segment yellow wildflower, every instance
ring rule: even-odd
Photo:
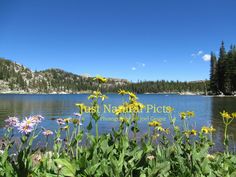
[[[221,115],[224,119],[228,119],[232,118],[230,114],[228,112],[224,111],[220,113]]]
[[[196,136],[197,135],[197,131],[193,129],[191,130],[184,131],[184,134],[187,136],[193,135]]]
[[[61,128],[64,130],[68,130],[69,128],[69,126],[67,125]]]
[[[93,91],[93,93],[87,98],[89,99],[93,99],[97,98],[101,95],[102,95],[100,91]]]
[[[188,117],[195,117],[195,113],[192,111],[187,111],[186,113]]]
[[[121,115],[120,114],[125,112],[125,108],[124,105],[120,105],[115,111],[116,116],[117,115]]]
[[[99,91],[93,91],[93,93],[87,98],[89,99],[93,99],[91,100],[101,98],[102,100],[103,101],[108,98],[106,95],[101,95],[103,94]]]
[[[208,134],[209,132],[209,131],[208,127],[204,126],[201,128],[201,132]]]
[[[143,111],[141,110],[145,107],[142,103],[135,101],[132,102],[128,104],[126,104],[127,109],[131,112],[138,112]]]
[[[137,100],[138,99],[136,95],[135,94],[131,92],[127,92],[128,96],[129,94],[130,100]]]
[[[106,83],[107,81],[107,79],[101,76],[97,76],[93,79],[99,82],[100,83]]]
[[[196,136],[197,135],[197,131],[193,129],[190,131],[190,134]]]
[[[206,134],[214,132],[215,130],[212,126],[210,127],[203,126],[201,130],[201,132],[205,133]]]
[[[118,92],[118,94],[123,95],[127,94],[128,92],[129,91],[121,90],[121,88]]]
[[[103,95],[99,97],[102,99],[103,102],[106,98],[107,99],[109,98],[105,95]]]
[[[170,106],[167,106],[166,108],[166,112],[169,113],[173,112],[174,110],[175,109]]]
[[[232,118],[236,118],[236,112],[235,112],[231,114]]]
[[[123,123],[128,123],[128,119],[123,117],[121,117],[120,116],[119,121]]]
[[[161,122],[156,121],[152,121],[147,124],[151,127],[156,127],[161,126]]]
[[[92,99],[92,100],[96,98],[96,96],[94,95],[89,95],[88,100]]]
[[[71,120],[71,118],[65,118],[64,121],[65,123],[69,123]]]
[[[169,134],[169,132],[170,132],[168,128],[164,128],[160,126],[158,126],[157,129],[158,131],[163,132],[167,134]]]
[[[145,107],[142,103],[138,102],[136,102],[136,105],[140,111],[141,110],[145,108]]]
[[[209,131],[211,132],[215,132],[217,130],[211,126],[210,128],[209,126]]]
[[[97,96],[97,97],[101,95],[101,92],[99,91],[93,91],[93,95]]]
[[[187,117],[186,112],[182,112],[180,113],[180,117],[183,121],[183,119],[186,119],[186,115]]]

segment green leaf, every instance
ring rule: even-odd
[[[146,177],[146,175],[145,174],[141,174],[140,177]]]
[[[94,165],[87,168],[85,171],[87,174],[88,175],[94,175],[96,171],[100,164],[101,163],[98,163]]]
[[[65,176],[74,177],[76,173],[76,168],[75,164],[69,162],[68,160],[64,159],[55,159],[55,161],[60,172],[60,174],[61,174]]]
[[[89,132],[92,128],[92,124],[91,120],[88,126],[87,125],[87,130],[89,130]]]

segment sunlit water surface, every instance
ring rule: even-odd
[[[179,118],[178,114],[182,111],[194,111],[197,116],[188,123],[198,130],[200,130],[202,126],[209,126],[211,125],[217,130],[213,137],[216,144],[214,150],[223,150],[223,144],[222,146],[224,127],[219,112],[225,110],[231,112],[236,112],[236,97],[218,97],[173,95],[153,94],[139,94],[139,101],[146,105],[159,106],[171,106],[175,109],[174,114],[177,119],[176,124],[182,127],[182,122]],[[75,103],[82,103],[89,104],[87,93],[77,95],[0,95],[0,118],[1,136],[3,132],[4,120],[10,116],[16,116],[21,118],[37,114],[43,115],[46,119],[40,125],[48,129],[57,129],[57,123],[50,118],[57,118],[74,117],[73,114],[79,110],[75,107]],[[150,107],[149,113],[146,109],[140,116],[144,118],[139,121],[140,130],[140,134],[147,132],[147,128],[148,119],[159,118],[163,121],[163,126],[168,128],[169,124],[167,114],[163,113],[157,113]],[[115,119],[114,114],[110,113],[106,109],[106,113],[103,113],[103,119],[99,123],[99,129],[100,133],[111,132],[111,128],[117,128],[119,124]],[[109,99],[104,103],[107,105],[116,106],[122,103],[122,99],[120,95],[114,94],[108,94]],[[229,129],[231,150],[233,150],[236,142],[236,121],[234,121]],[[84,128],[89,123],[89,116],[85,116]]]

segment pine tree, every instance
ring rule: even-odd
[[[217,76],[217,59],[214,53],[211,53],[211,57],[210,72],[210,90],[211,90],[213,94],[217,94],[218,90],[218,86],[217,81],[218,83]]]
[[[236,48],[234,45],[232,52],[233,63],[232,66],[233,64],[232,69],[232,74],[231,79],[233,90],[232,88],[233,92],[236,92]]]
[[[217,67],[218,75],[218,86],[219,90],[221,93],[225,93],[224,82],[225,82],[224,78],[225,74],[225,67],[226,57],[226,53],[224,45],[224,42],[222,41],[220,49],[220,51],[218,63],[218,69]]]
[[[231,95],[232,93],[232,82],[231,78],[232,80],[233,68],[233,53],[232,55],[233,46],[231,46],[229,51],[226,56],[225,65],[224,81],[224,84],[225,94],[227,94]]]

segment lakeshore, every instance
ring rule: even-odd
[[[78,94],[90,94],[94,91],[89,91],[71,92],[49,92],[51,93],[43,92],[28,92],[21,90],[23,91],[0,91],[0,95],[3,94],[1,95],[13,94],[18,95],[16,94],[23,95],[63,95]],[[138,94],[153,95],[167,95],[165,96],[172,95],[178,95],[199,96],[216,97],[236,97],[236,95],[207,95],[201,92],[156,92],[158,93],[152,92],[147,92],[145,93],[140,93]],[[113,92],[108,92],[108,94],[113,94],[111,93]],[[115,94],[116,94],[116,92],[112,93]]]

